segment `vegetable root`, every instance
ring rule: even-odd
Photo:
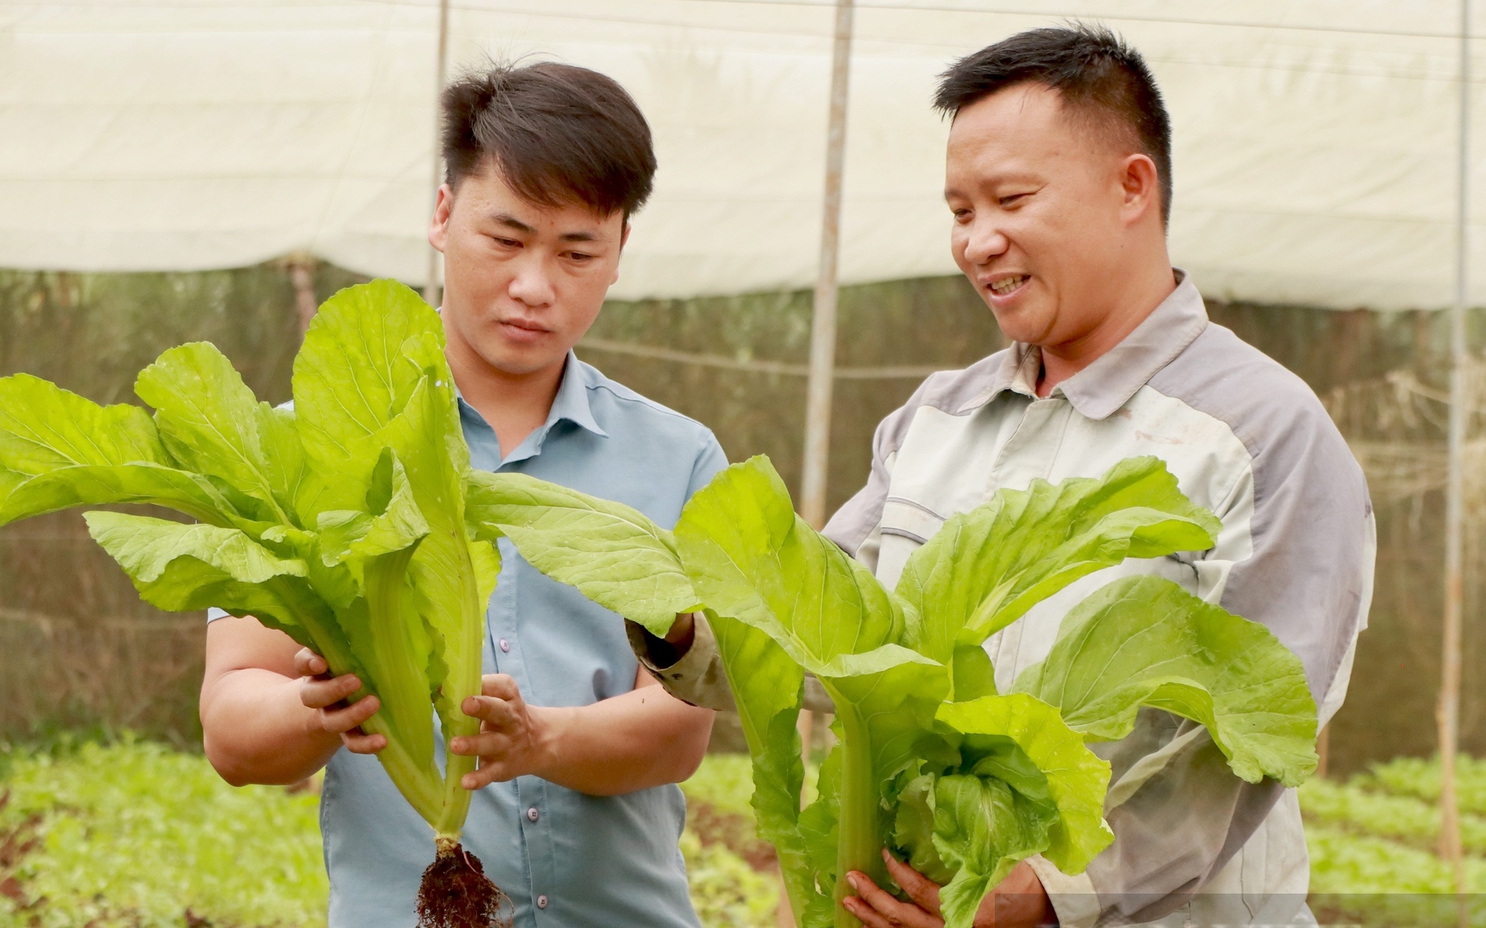
[[[481,862],[453,839],[440,836],[437,840],[437,859],[424,870],[417,900],[418,928],[510,928],[512,923],[510,898],[485,875]]]

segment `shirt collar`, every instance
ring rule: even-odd
[[[569,421],[601,437],[608,437],[607,432],[599,426],[593,414],[589,396],[590,370],[578,360],[571,348],[567,353],[563,376],[543,429],[549,429],[559,421]]]
[[[1136,329],[1112,349],[1052,390],[1054,395],[1062,394],[1081,415],[1100,421],[1119,409],[1150,379],[1185,350],[1207,326],[1208,319],[1201,296],[1185,271],[1175,269],[1177,286]],[[959,412],[966,413],[1007,391],[1036,398],[1036,382],[1041,369],[1040,348],[1014,342],[1002,359],[987,388],[969,401]]]
[[[608,433],[596,422],[589,399],[590,373],[570,349],[566,356],[563,373],[546,421],[523,442],[523,446],[535,441],[536,454],[550,429],[559,422],[568,421],[600,437],[608,438]],[[464,414],[489,429],[482,415],[464,399],[456,381],[455,390],[459,407]],[[503,450],[507,463],[516,449]]]

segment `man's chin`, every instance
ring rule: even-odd
[[[1047,335],[1048,328],[1037,316],[1034,312],[1024,309],[997,312],[993,308],[993,315],[1004,339],[1024,344],[1041,344]]]
[[[481,352],[482,359],[491,372],[499,376],[516,379],[537,376],[550,371],[555,367],[560,368],[566,359],[567,351],[556,354],[549,352],[493,351]]]

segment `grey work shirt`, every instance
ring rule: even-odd
[[[1210,323],[1197,288],[1178,271],[1179,285],[1128,338],[1042,399],[1034,392],[1042,361],[1037,348],[1016,344],[964,370],[934,374],[876,432],[869,483],[834,516],[824,532],[892,587],[909,556],[951,516],[982,504],[999,488],[1025,489],[1032,480],[1098,476],[1126,456],[1162,457],[1192,501],[1215,512],[1224,524],[1214,549],[1154,560],[1132,560],[1080,580],[986,642],[1003,692],[1021,671],[1047,656],[1066,611],[1098,587],[1126,574],[1151,573],[1170,578],[1194,594],[1266,626],[1301,659],[1323,723],[1337,711],[1346,692],[1357,635],[1367,625],[1376,543],[1371,506],[1361,470],[1313,392],[1298,378],[1223,327]],[[1296,794],[1271,781],[1251,786],[1234,776],[1202,726],[1146,709],[1130,737],[1093,748],[1114,766],[1105,814],[1117,838],[1080,876],[1069,877],[1041,858],[1031,859],[1065,928],[1103,923],[1314,924],[1303,902],[1308,888],[1308,861]],[[714,639],[699,626],[697,643],[680,661],[661,670],[662,681],[685,699],[715,705],[728,701],[717,688],[694,685],[717,675]]]
[[[515,925],[524,928],[697,928],[678,842],[685,820],[684,799],[674,784],[611,797],[588,796],[530,775],[485,787],[474,794],[462,841],[515,904]],[[461,420],[474,468],[524,473],[636,508],[661,525],[673,525],[687,499],[727,463],[710,430],[611,381],[570,353],[548,420],[503,459],[494,431],[473,408],[460,399]],[[638,670],[621,618],[533,569],[504,538],[500,541],[502,568],[487,614],[483,672],[512,674],[525,700],[537,706],[583,706],[632,691]],[[328,765],[320,806],[325,858],[330,883],[329,928],[411,928],[416,922],[414,903],[421,874],[433,858],[433,831],[401,797],[376,758],[340,750]]]

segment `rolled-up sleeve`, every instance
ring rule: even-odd
[[[692,705],[731,712],[734,705],[714,636],[703,615],[697,612],[694,616],[695,635],[688,649],[681,653],[663,640],[651,634],[639,624],[626,620],[626,630],[632,650],[643,667],[659,680],[668,693]],[[717,474],[728,466],[725,453],[709,430],[695,458],[687,494],[688,499],[708,484]]]
[[[722,711],[735,711],[735,704],[726,678],[716,640],[704,615],[694,614],[695,631],[693,640],[686,651],[678,655],[675,649],[634,622],[625,621],[631,646],[640,662],[662,685],[670,694],[692,705]]]

